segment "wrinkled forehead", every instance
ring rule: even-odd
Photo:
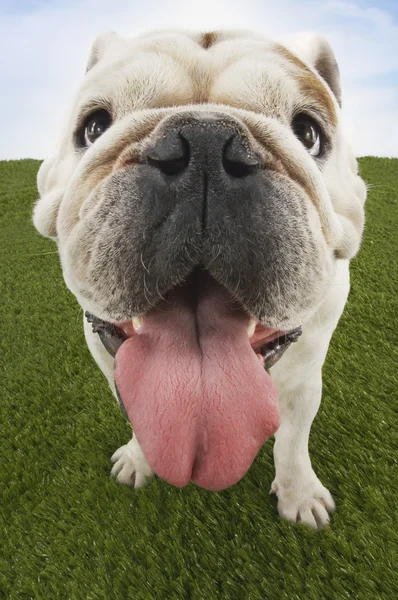
[[[318,74],[282,45],[263,38],[259,35],[224,31],[218,32],[192,34],[178,33],[160,33],[130,40],[121,40],[117,47],[110,48],[99,62],[86,75],[80,90],[77,109],[80,119],[99,107],[110,110],[114,118],[121,118],[135,110],[176,106],[197,103],[217,103],[252,111],[283,120],[290,120],[293,113],[307,110],[318,113],[331,126],[335,125],[337,120],[334,101],[328,88]]]

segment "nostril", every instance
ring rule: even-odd
[[[159,160],[148,157],[148,163],[158,169],[163,173],[167,175],[175,175],[183,172],[186,168],[188,163],[186,161],[183,157],[175,159],[163,160]]]
[[[189,143],[179,132],[178,135],[173,137],[172,139],[168,136],[161,140],[147,155],[147,162],[158,169],[166,175],[177,175],[185,171],[189,164],[190,156]]]
[[[236,134],[233,134],[226,142],[223,149],[223,167],[226,172],[233,177],[239,178],[244,177],[254,172],[259,167],[259,163],[254,156],[248,154],[242,143]]]
[[[234,177],[239,178],[244,177],[252,173],[256,170],[256,166],[254,164],[253,166],[233,161],[229,161],[228,159],[224,159],[223,163],[224,169],[228,174]]]

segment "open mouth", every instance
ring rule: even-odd
[[[276,389],[268,371],[301,334],[301,328],[285,331],[270,329],[250,317],[225,288],[204,271],[195,270],[182,284],[170,290],[159,304],[144,315],[122,323],[108,323],[86,312],[86,317],[108,351],[115,359],[115,380],[117,392],[145,456],[154,473],[175,486],[184,486],[191,480],[198,485],[210,490],[219,490],[234,484],[246,473],[261,446],[279,427],[279,410]]]
[[[272,330],[267,328],[253,319],[250,319],[248,330],[248,336],[251,346],[264,368],[268,371],[281,357],[290,345],[298,340],[302,332],[301,327],[295,328],[288,331]],[[123,343],[128,339],[136,335],[139,335],[144,317],[136,317],[131,320],[120,323],[111,323],[98,318],[86,311],[85,315],[88,322],[92,324],[92,328],[93,332],[98,334],[105,348],[111,356],[115,358],[117,352]]]

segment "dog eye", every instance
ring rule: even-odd
[[[305,115],[298,115],[293,122],[293,130],[296,136],[306,148],[311,156],[318,156],[321,152],[321,131],[318,125],[312,118]]]
[[[102,109],[103,110],[99,110],[92,114],[86,119],[84,127],[84,145],[88,146],[92,144],[110,127],[112,120],[110,114],[106,110]]]

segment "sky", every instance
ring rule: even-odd
[[[398,0],[358,0],[354,1],[310,0],[198,0],[146,0],[142,3],[135,0],[0,0],[0,112],[1,118],[0,159],[31,158],[43,159],[52,151],[76,90],[83,77],[91,45],[98,34],[111,30],[128,37],[156,28],[181,27],[197,30],[207,30],[223,28],[243,28],[261,32],[276,39],[301,31],[313,31],[325,35],[333,47],[340,68],[343,96],[343,119],[356,156],[373,155],[398,157]]]

